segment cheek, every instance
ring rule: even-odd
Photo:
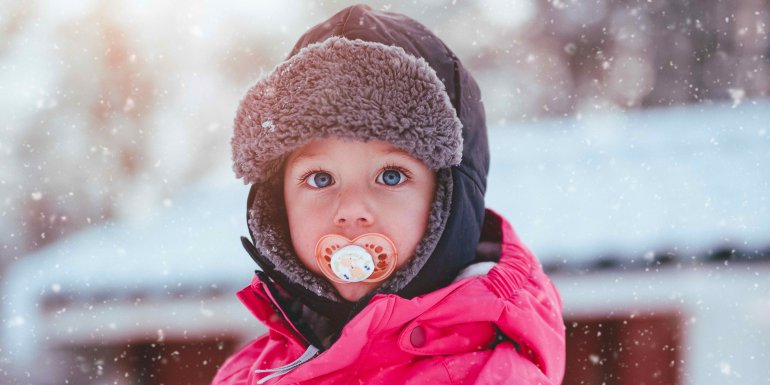
[[[314,250],[316,243],[320,237],[319,233],[321,232],[320,214],[311,210],[311,206],[300,198],[291,194],[286,194],[286,208],[290,234],[292,245],[297,255],[305,266],[312,271],[319,271],[315,261]],[[315,215],[307,215],[312,212]]]

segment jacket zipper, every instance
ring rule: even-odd
[[[320,349],[316,347],[305,338],[294,325],[284,311],[280,306],[264,280],[269,278],[260,274],[260,283],[262,286],[262,290],[267,296],[276,313],[280,315],[299,340],[307,344],[307,349],[302,355],[292,362],[286,365],[277,368],[267,369],[257,369],[253,371],[256,373],[271,373],[260,379],[256,384],[262,384],[271,379],[281,376],[290,372],[296,368],[320,354]]]
[[[272,373],[258,380],[257,384],[262,384],[271,379],[281,376],[290,372],[297,367],[306,362],[312,359],[320,353],[319,349],[312,345],[309,345],[306,351],[298,358],[294,361],[286,365],[277,368],[269,369],[258,369],[253,371],[256,373]]]

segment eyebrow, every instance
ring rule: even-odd
[[[386,152],[385,155],[396,154],[410,156],[411,158],[411,154],[410,154],[406,151],[399,148],[395,148]]]
[[[311,152],[303,152],[303,153],[292,155],[287,158],[287,164],[290,163],[296,163],[297,161],[306,160],[311,160],[323,155]]]
[[[287,162],[293,163],[302,160],[312,160],[318,157],[324,157],[324,155],[316,152],[310,151],[305,151],[298,154],[293,154],[287,158]],[[384,152],[383,156],[384,155],[398,155],[413,158],[408,152],[402,149],[398,148],[394,148]]]

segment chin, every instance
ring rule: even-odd
[[[359,283],[347,283],[343,284],[333,283],[333,285],[340,295],[343,298],[348,301],[353,302],[357,301],[368,293],[378,285],[371,283],[365,283],[361,282]]]

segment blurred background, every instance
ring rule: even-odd
[[[479,81],[486,108],[492,153],[487,205],[504,214],[539,258],[562,293],[568,348],[566,384],[762,384],[770,382],[770,38],[770,4],[765,0],[467,0],[372,2],[373,8],[404,13],[424,23],[451,47]],[[239,235],[245,235],[246,189],[230,170],[229,142],[236,106],[248,87],[283,59],[303,31],[354,2],[340,1],[31,1],[0,1],[0,322],[0,384],[207,384],[224,359],[263,330],[233,294],[250,281],[254,264],[240,246]]]

